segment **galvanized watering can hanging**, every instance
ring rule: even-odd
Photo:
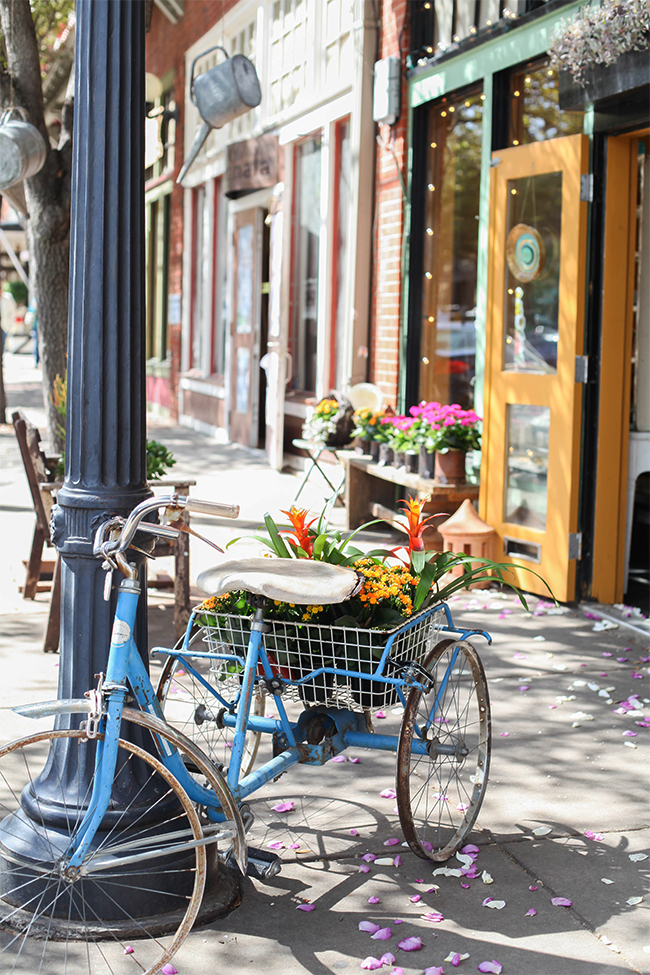
[[[18,108],[5,111],[0,118],[0,190],[6,189],[19,182],[36,174],[43,166],[46,156],[46,144],[41,134],[35,127],[25,120],[25,112]],[[11,117],[17,112],[23,117],[19,120]]]
[[[221,128],[227,123],[260,104],[261,98],[261,90],[255,67],[249,59],[239,53],[229,57],[226,50],[219,44],[198,55],[191,64],[190,95],[203,120],[198,130],[188,156],[177,178],[177,183],[182,180],[197,156],[212,128]],[[227,59],[194,79],[194,69],[197,61],[215,50],[222,50]]]

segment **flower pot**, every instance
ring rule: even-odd
[[[449,450],[445,452],[436,451],[435,456],[435,479],[439,484],[446,485],[457,485],[465,483],[465,465],[466,455],[464,451],[458,450]]]
[[[358,437],[354,438],[354,450],[357,455],[369,455],[371,452],[371,442],[369,439]]]
[[[420,477],[428,479],[434,479],[435,451],[428,451],[425,446],[421,446],[419,454],[419,473]]]
[[[404,456],[405,458],[405,463],[406,473],[417,473],[419,465],[419,453],[412,451],[407,451]]]
[[[370,453],[373,461],[376,463],[378,462],[380,454],[380,450],[381,444],[375,440],[370,440]]]
[[[394,458],[393,449],[387,444],[380,444],[379,457],[379,463],[388,466],[392,465]]]
[[[393,465],[396,468],[400,468],[405,466],[406,461],[406,457],[405,452],[394,452]]]

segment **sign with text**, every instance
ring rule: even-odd
[[[235,196],[254,190],[274,186],[278,181],[278,137],[273,135],[263,135],[255,139],[246,140],[229,145],[227,152],[226,195]]]

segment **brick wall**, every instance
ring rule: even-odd
[[[401,114],[395,126],[379,125],[379,132],[382,144],[378,146],[376,158],[375,227],[371,328],[370,369],[371,381],[379,385],[389,402],[395,406],[397,400],[399,373],[399,344],[402,288],[401,270],[404,209],[397,167],[401,170],[402,178],[406,183],[406,161],[408,117],[407,85],[403,76]],[[408,47],[408,0],[383,0],[379,46],[379,59],[400,54],[403,66]]]
[[[188,48],[198,41],[238,0],[220,0],[219,4],[211,0],[192,0],[185,4],[185,14],[177,24],[173,25],[157,6],[153,6],[151,26],[146,38],[146,70],[161,78],[173,68],[174,76],[174,98],[178,112],[178,120],[176,128],[176,148],[173,177],[175,181],[183,162],[183,147],[185,80],[185,54]],[[170,219],[169,293],[182,295],[184,199],[184,189],[175,185],[172,195]],[[170,329],[171,370],[169,396],[170,418],[178,419],[178,378],[180,367],[180,330],[176,333]]]

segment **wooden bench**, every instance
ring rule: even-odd
[[[53,591],[43,648],[44,652],[57,652],[59,643],[60,619],[60,558],[57,552],[54,560],[43,560],[43,547],[52,547],[49,528],[50,511],[56,499],[56,493],[63,487],[63,482],[53,480],[59,458],[47,458],[40,447],[41,440],[39,431],[19,410],[11,415],[33,501],[36,520],[29,559],[26,563],[26,579],[22,590],[24,599],[34,599],[38,592]],[[172,556],[174,560],[174,578],[152,577],[147,581],[150,588],[174,588],[174,631],[176,641],[183,636],[190,614],[189,535],[182,531],[176,541],[168,542],[158,539],[154,553],[156,557]],[[148,486],[155,488],[171,489],[181,495],[187,495],[197,481],[177,478],[154,481]],[[189,524],[189,517],[185,511],[182,516],[184,524]]]

